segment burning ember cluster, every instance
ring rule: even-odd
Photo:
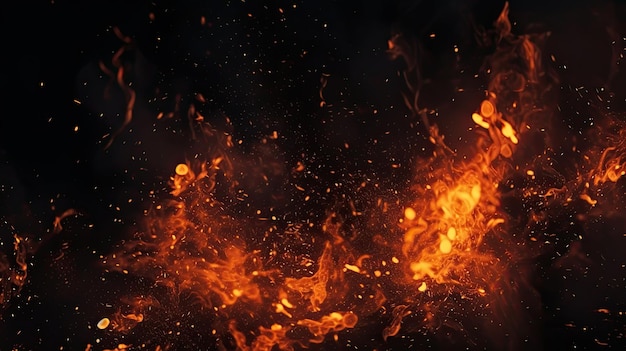
[[[314,197],[326,197],[337,184],[314,185],[326,190],[312,194],[305,185],[317,182],[312,162],[303,158],[285,174],[274,164],[272,143],[281,137],[277,131],[262,139],[263,151],[258,159],[247,158],[227,117],[219,129],[202,112],[207,100],[199,93],[185,112],[191,140],[203,150],[189,157],[181,152],[180,161],[171,168],[166,192],[153,191],[155,200],[122,243],[98,259],[102,271],[136,282],[116,301],[107,301],[110,313],[94,316],[90,329],[99,336],[84,346],[84,350],[173,350],[192,349],[241,350],[360,349],[405,349],[415,343],[479,349],[527,349],[538,327],[529,322],[542,313],[526,272],[531,262],[552,245],[547,229],[565,216],[581,223],[612,215],[623,201],[623,177],[626,173],[626,125],[623,117],[611,112],[601,115],[585,137],[590,143],[573,144],[568,153],[573,168],[565,172],[559,170],[562,151],[551,131],[559,78],[548,68],[542,48],[547,34],[513,34],[507,4],[491,29],[481,34],[494,46],[484,64],[485,95],[464,118],[473,125],[466,133],[467,146],[462,150],[449,146],[443,133],[446,115],[435,120],[418,98],[421,86],[418,57],[410,38],[400,33],[389,38],[387,51],[391,61],[401,64],[405,102],[412,117],[426,130],[430,148],[416,156],[410,182],[388,189],[366,176],[322,210],[323,215],[286,220],[267,211],[254,200],[256,185],[286,180],[294,190],[294,213],[308,213],[302,208],[321,204]],[[34,252],[27,238],[15,233],[12,256],[0,256],[0,303],[7,307],[27,282],[28,260]],[[119,58],[132,47],[132,40],[117,30],[123,45],[112,61],[99,67],[123,96],[127,107],[123,125],[107,137],[106,148],[116,145],[134,118],[136,95]],[[55,221],[54,233],[62,231],[62,223],[78,213],[71,209]],[[155,121],[175,118],[181,111],[155,113]],[[328,108],[323,91],[330,76],[322,76],[321,108]],[[575,239],[561,262],[577,255]],[[611,336],[623,340],[626,329]],[[610,340],[597,340],[598,346]]]

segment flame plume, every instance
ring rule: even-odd
[[[419,91],[409,87],[415,96],[411,105],[416,115],[421,115],[430,133],[430,140],[435,146],[432,158],[419,162],[412,191],[415,200],[405,206],[401,225],[404,229],[401,250],[414,291],[406,297],[407,304],[396,306],[391,325],[384,330],[385,339],[401,332],[400,324],[403,318],[416,313],[424,316],[424,321],[433,328],[440,328],[442,322],[436,322],[443,304],[422,295],[432,289],[434,294],[454,295],[459,293],[462,298],[484,300],[495,315],[516,313],[509,299],[503,301],[498,297],[506,294],[513,300],[515,288],[503,279],[516,258],[497,252],[502,242],[509,242],[507,230],[508,214],[501,208],[502,186],[518,169],[516,153],[518,148],[523,147],[526,135],[542,126],[542,119],[551,118],[546,99],[553,84],[543,71],[540,47],[543,37],[526,35],[516,36],[512,34],[506,4],[495,24],[496,50],[486,61],[489,80],[484,99],[471,119],[478,126],[476,146],[460,156],[445,144],[437,126],[428,122],[425,110],[416,110]],[[390,48],[393,58],[401,57],[408,62],[414,61],[411,50],[404,50],[403,41],[391,41]],[[504,326],[508,333],[515,334],[516,325]],[[451,329],[462,330],[460,325]],[[418,313],[409,309],[423,310]]]

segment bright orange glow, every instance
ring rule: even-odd
[[[108,270],[141,276],[165,291],[172,301],[188,301],[214,318],[213,334],[228,333],[238,350],[287,350],[341,340],[346,329],[355,328],[365,317],[380,314],[387,320],[381,337],[385,340],[401,333],[405,317],[429,331],[445,326],[463,331],[464,326],[449,326],[443,312],[452,311],[448,304],[470,304],[473,309],[507,317],[507,293],[516,291],[507,280],[507,260],[515,258],[515,252],[506,246],[518,232],[509,232],[509,224],[518,219],[509,217],[504,196],[518,190],[527,198],[539,197],[546,203],[562,196],[565,203],[579,199],[594,207],[601,204],[593,191],[626,175],[626,145],[613,133],[614,138],[586,155],[587,164],[577,179],[578,185],[532,185],[519,190],[516,176],[531,183],[547,171],[538,163],[522,163],[515,159],[532,147],[529,136],[543,106],[538,101],[545,82],[538,43],[529,36],[513,36],[506,4],[496,22],[498,48],[490,60],[488,84],[484,96],[460,116],[466,118],[471,114],[471,137],[463,139],[462,147],[455,148],[433,121],[446,118],[433,119],[418,104],[419,93],[409,76],[418,69],[412,46],[399,33],[388,41],[389,56],[407,60],[403,75],[409,87],[404,101],[409,110],[425,124],[432,150],[425,158],[415,158],[409,181],[393,190],[393,196],[368,197],[381,185],[369,179],[356,180],[358,196],[346,191],[336,200],[348,205],[326,208],[323,215],[315,213],[300,222],[279,211],[249,201],[261,183],[269,187],[267,202],[297,202],[299,194],[306,203],[316,196],[329,198],[334,186],[324,186],[325,192],[310,192],[310,182],[318,179],[307,159],[270,162],[258,155],[259,161],[242,160],[241,151],[235,150],[231,132],[220,132],[205,123],[205,116],[192,104],[187,112],[190,122],[204,127],[193,129],[193,140],[207,139],[208,151],[196,154],[170,171],[167,197],[145,213],[143,225],[117,251],[101,260]],[[128,295],[112,314],[96,324],[99,329],[128,334],[164,306],[157,297]],[[262,155],[284,138],[282,129],[265,131],[257,153]],[[319,95],[321,108],[333,108],[323,95],[331,74],[321,73]],[[286,174],[297,181],[273,184],[273,180]],[[354,151],[354,144],[340,142],[341,151]],[[388,166],[393,170],[406,167],[395,161]],[[209,99],[197,93],[195,102],[204,103]],[[125,90],[131,108],[131,91]],[[534,213],[527,216],[539,222]]]
[[[33,156],[19,143],[0,144],[0,236],[0,328],[11,340],[7,348],[101,351],[239,350],[244,351],[461,349],[541,349],[540,343],[575,347],[610,346],[624,339],[625,312],[618,296],[626,281],[621,246],[626,238],[626,145],[625,26],[604,13],[625,10],[611,4],[585,4],[591,23],[570,7],[543,9],[538,17],[528,5],[510,22],[508,2],[489,17],[460,12],[485,6],[451,6],[414,0],[372,5],[305,6],[239,1],[180,7],[157,2],[86,14],[83,19],[96,34],[98,43],[89,43],[85,33],[64,42],[81,42],[80,48],[36,44],[39,38],[61,40],[57,32],[15,38],[22,60],[15,60],[17,89],[27,88],[20,102],[37,101],[9,122],[6,133],[30,128],[33,116],[58,129],[27,130],[20,140],[58,147]],[[57,14],[72,8],[52,1],[23,25],[58,23]],[[38,71],[67,61],[72,67],[71,75]],[[51,91],[60,86],[73,90],[51,105]],[[105,24],[120,13],[133,24]],[[603,60],[606,66],[586,67],[587,59]],[[577,36],[601,38],[587,47]],[[584,23],[580,32],[563,30]],[[561,342],[574,334],[580,332],[580,339]],[[47,51],[58,56],[45,61]]]
[[[488,100],[483,100],[480,107],[480,115],[481,115],[487,118],[491,117],[495,112],[495,108],[493,104]]]
[[[314,343],[319,343],[323,342],[324,338],[329,332],[340,331],[347,328],[352,328],[358,323],[358,317],[352,312],[343,313],[337,312],[333,312],[328,315],[322,316],[319,320],[305,319],[297,322],[298,325],[306,326],[315,337],[310,341]]]
[[[179,176],[184,176],[188,174],[189,172],[189,167],[185,164],[180,164],[176,166],[175,173]]]
[[[109,326],[110,322],[111,321],[107,318],[103,318],[98,322],[97,327],[100,329],[105,329]]]

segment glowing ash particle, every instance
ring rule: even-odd
[[[480,112],[482,116],[487,117],[487,118],[491,116],[495,113],[495,108],[493,104],[489,101],[488,100],[484,100],[481,104],[480,108]]]
[[[447,238],[450,240],[455,240],[457,233],[455,228],[454,227],[450,227],[447,232]]]
[[[440,250],[443,254],[447,254],[451,252],[452,248],[452,244],[450,240],[445,236],[441,236],[441,241],[439,247]]]
[[[187,165],[185,164],[178,164],[175,169],[176,174],[180,176],[184,176],[188,174],[189,173],[189,169]]]
[[[404,215],[407,220],[414,220],[417,216],[417,215],[414,209],[410,207],[407,207],[404,212]]]
[[[102,330],[102,329],[106,329],[110,324],[110,320],[107,318],[103,318],[97,323],[97,327]]]
[[[489,124],[488,122],[484,120],[483,116],[477,113],[473,113],[472,116],[473,121],[477,124],[486,129],[488,129],[490,125]]]

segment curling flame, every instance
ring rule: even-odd
[[[618,150],[618,146],[612,146],[606,147],[602,153],[596,169],[592,176],[593,180],[593,184],[597,186],[607,182],[617,182],[622,176],[626,175],[626,160],[622,160],[624,154],[626,150],[624,150],[624,145],[620,145]]]
[[[294,278],[287,278],[285,284],[288,288],[297,291],[305,297],[309,299],[311,311],[320,311],[320,305],[323,303],[327,296],[326,285],[329,279],[329,276],[332,265],[332,247],[330,243],[326,243],[324,250],[319,260],[319,267],[317,272],[313,276],[296,279]]]
[[[112,330],[127,334],[129,332],[140,323],[144,322],[144,317],[147,312],[154,309],[155,310],[160,307],[159,301],[151,297],[125,297],[122,301],[126,305],[124,311],[120,308],[109,318],[103,318],[97,325],[99,329],[105,329],[110,326]]]
[[[323,342],[324,338],[329,332],[338,331],[348,328],[352,328],[358,323],[358,318],[354,313],[348,312],[346,313],[334,312],[332,313],[321,317],[319,321],[308,319],[300,320],[296,324],[306,326],[315,337],[310,341],[314,343],[319,343]]]

